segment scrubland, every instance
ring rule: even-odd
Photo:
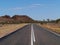
[[[49,23],[45,24],[41,24],[43,25],[39,24],[39,25],[50,30],[60,34],[60,22],[59,24],[53,23]]]
[[[21,28],[26,25],[28,24],[23,24],[25,23],[21,24],[3,24],[5,25],[0,24],[0,38],[6,35],[8,35],[8,34],[13,32],[20,28]]]

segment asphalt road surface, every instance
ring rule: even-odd
[[[60,45],[60,37],[52,33],[41,27],[35,24],[30,24],[26,26],[20,29],[19,29],[16,31],[0,39],[0,45]]]

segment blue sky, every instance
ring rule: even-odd
[[[22,14],[20,15],[25,15],[29,16],[34,19],[37,20],[49,19],[47,18],[52,19],[56,19],[60,18],[60,0],[0,0],[0,16],[8,14],[6,15],[8,15],[12,16],[16,14],[20,14],[18,15]]]

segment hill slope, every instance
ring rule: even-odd
[[[25,23],[32,22],[35,21],[31,18],[25,15],[15,15],[11,17],[7,15],[3,16],[1,16],[0,19],[0,23]]]

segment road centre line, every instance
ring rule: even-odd
[[[33,26],[33,24],[31,24],[31,45],[34,45],[32,44],[36,41],[35,38]]]

